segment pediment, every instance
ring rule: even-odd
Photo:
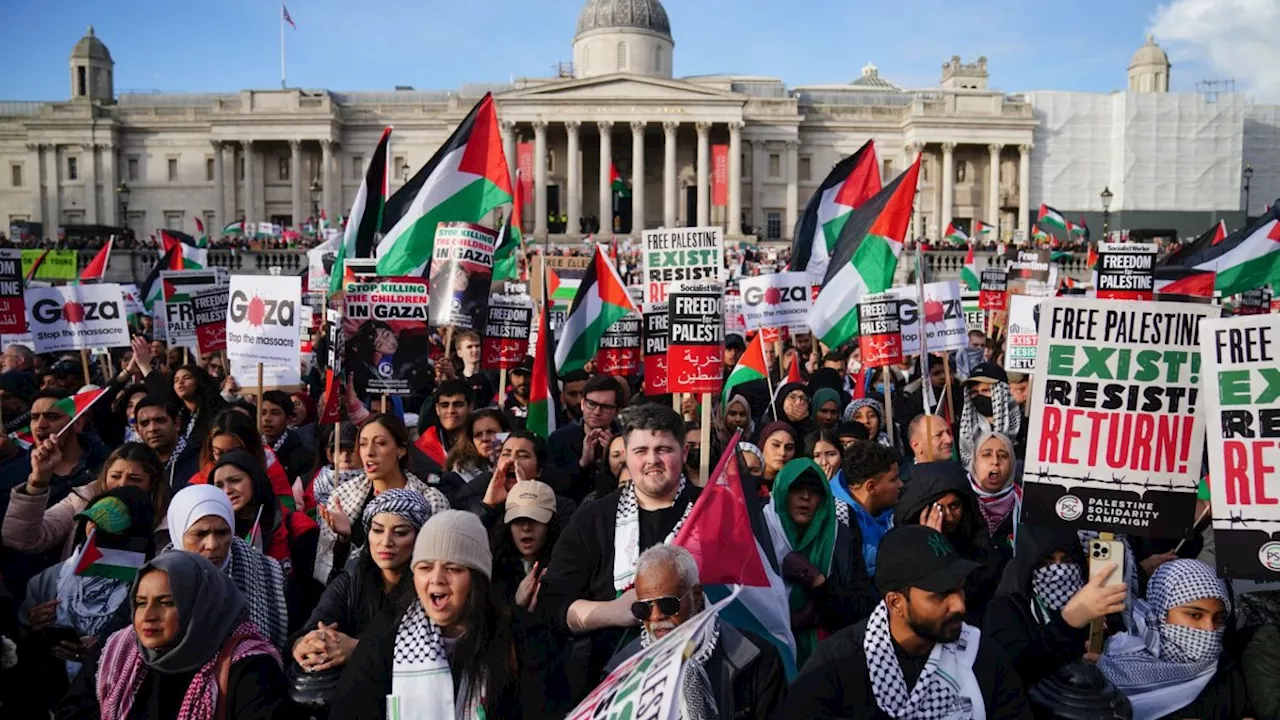
[[[631,102],[649,100],[665,102],[678,102],[745,103],[747,98],[743,95],[682,81],[623,74],[614,74],[589,78],[568,80],[502,93],[494,98],[500,103],[520,103],[524,101],[546,101],[570,102],[578,100],[596,102],[610,100]]]

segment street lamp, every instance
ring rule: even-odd
[[[1100,195],[1104,215],[1103,222],[1103,242],[1107,241],[1109,228],[1109,210],[1114,194],[1110,191],[1109,186],[1104,188]]]
[[[127,212],[129,200],[131,195],[131,190],[126,182],[121,182],[116,190],[121,208],[120,213],[121,227],[128,229],[129,227]]]
[[[316,221],[319,215],[319,204],[323,188],[317,177],[312,183],[309,188],[313,211],[312,216],[313,222]]]
[[[1251,165],[1246,165],[1242,172],[1243,180],[1243,188],[1245,199],[1244,207],[1245,213],[1245,222],[1248,223],[1250,206],[1249,207],[1250,189],[1250,182],[1254,172]]]
[[[402,184],[407,184],[410,178],[411,169],[407,161],[402,161],[402,164],[399,169],[401,174],[402,180]]]

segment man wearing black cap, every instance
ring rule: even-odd
[[[960,452],[962,462],[967,465],[971,460],[977,440],[982,435],[989,432],[1001,432],[1011,439],[1018,436],[1022,423],[1022,413],[1011,393],[1007,374],[1003,368],[991,362],[984,362],[974,367],[964,383],[965,407],[960,416],[960,424],[956,439]]]
[[[1029,720],[1032,716],[1020,681],[1000,647],[965,622],[965,580],[979,566],[960,557],[942,534],[922,526],[898,527],[886,534],[879,546],[875,581],[884,597],[868,619],[839,632],[820,644],[796,679],[776,718],[836,717],[883,718]]]
[[[511,390],[508,394],[503,404],[503,408],[512,419],[514,427],[523,428],[527,417],[531,387],[532,359],[526,356],[525,360],[518,366],[507,373],[510,380]]]

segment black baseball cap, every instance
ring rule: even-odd
[[[510,375],[531,375],[533,368],[533,358],[526,356],[520,364],[510,370]]]
[[[984,362],[974,366],[965,382],[966,385],[972,383],[981,381],[991,383],[1008,382],[1009,379],[1005,369],[996,364],[991,362]]]
[[[959,588],[980,565],[961,557],[943,534],[922,525],[897,526],[882,537],[877,553],[875,583],[882,594],[913,587],[934,593],[945,593]]]

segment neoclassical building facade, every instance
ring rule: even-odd
[[[142,237],[161,227],[193,231],[193,217],[213,229],[240,218],[294,226],[323,209],[331,218],[348,211],[383,127],[393,125],[393,189],[426,162],[485,91],[495,95],[508,162],[515,171],[523,143],[531,144],[532,197],[524,221],[539,239],[575,240],[586,218],[597,220],[603,236],[662,226],[719,224],[733,237],[788,240],[803,205],[835,163],[873,138],[886,182],[922,154],[924,163],[912,234],[938,238],[950,221],[969,228],[976,219],[995,226],[1006,239],[1027,230],[1041,201],[1091,216],[1101,211],[1093,185],[1102,181],[1125,203],[1125,147],[1090,146],[1088,152],[1106,154],[1074,164],[1044,125],[1070,103],[1055,94],[1053,111],[1038,107],[1036,94],[1009,95],[988,87],[987,59],[965,62],[955,56],[942,65],[938,86],[926,89],[901,89],[869,64],[848,84],[788,86],[774,77],[730,75],[675,77],[675,42],[668,14],[659,0],[587,0],[579,16],[571,57],[556,77],[518,79],[511,84],[466,86],[448,91],[395,90],[348,92],[295,88],[220,94],[115,93],[111,53],[90,27],[70,55],[70,99],[56,102],[0,101],[0,221],[126,226]],[[1213,197],[1217,207],[1138,207],[1153,194],[1132,193],[1134,207],[1113,207],[1110,212],[1167,212],[1193,228],[1202,214],[1239,212],[1243,154],[1253,146],[1255,210],[1280,183],[1280,148],[1249,139],[1242,129],[1235,149],[1206,156],[1216,182],[1236,183]],[[1169,58],[1149,38],[1130,64],[1126,96],[1168,94]],[[715,145],[726,145],[723,203],[713,202]],[[611,165],[631,188],[630,198],[617,198],[610,189]],[[1242,109],[1216,121],[1227,136],[1252,111]],[[1089,123],[1111,122],[1112,110],[1096,101]],[[1143,101],[1132,112],[1167,113],[1165,105]],[[1080,199],[1055,204],[1059,184]],[[1280,114],[1273,109],[1269,127],[1280,136]],[[1062,122],[1081,122],[1079,112]]]

